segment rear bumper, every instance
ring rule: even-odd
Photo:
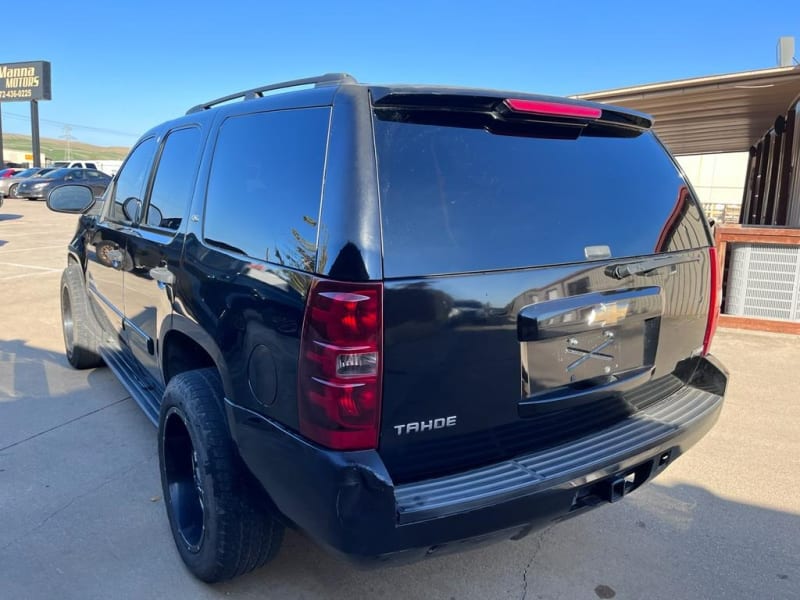
[[[411,560],[499,538],[516,538],[552,522],[572,517],[607,501],[615,501],[662,471],[713,427],[721,410],[728,373],[710,356],[703,360],[690,384],[612,427],[565,446],[522,456],[493,465],[430,480],[395,486],[376,451],[330,452],[311,444],[297,435],[248,410],[228,404],[229,423],[245,462],[267,491],[281,512],[317,541],[358,561]]]

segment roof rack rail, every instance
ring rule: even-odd
[[[241,98],[247,100],[258,98],[263,96],[264,92],[306,85],[313,85],[318,86],[339,83],[357,83],[356,79],[350,75],[345,73],[328,73],[322,75],[276,83],[236,93],[215,99],[208,102],[197,105],[189,109],[186,114],[190,114],[206,110],[223,103]]]

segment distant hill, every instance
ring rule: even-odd
[[[107,147],[88,144],[72,140],[70,144],[70,160],[96,159],[117,160],[125,159],[130,148],[115,146]],[[47,158],[54,161],[66,159],[66,140],[47,138],[42,137],[40,141],[41,150]],[[3,145],[5,149],[31,152],[32,145],[30,136],[10,133],[3,133]]]

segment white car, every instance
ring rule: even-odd
[[[51,166],[58,168],[76,168],[93,169],[97,169],[96,164],[92,162],[72,161],[55,161]]]

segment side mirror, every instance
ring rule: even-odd
[[[52,190],[49,194],[46,201],[48,208],[56,212],[76,214],[84,213],[87,210],[95,203],[94,193],[90,187],[81,185],[63,185]]]
[[[152,204],[150,204],[147,215],[147,225],[155,227],[162,227],[163,215],[161,211],[157,207]]]
[[[138,222],[141,205],[141,201],[135,197],[127,197],[123,203],[122,208],[125,218],[134,223]]]

